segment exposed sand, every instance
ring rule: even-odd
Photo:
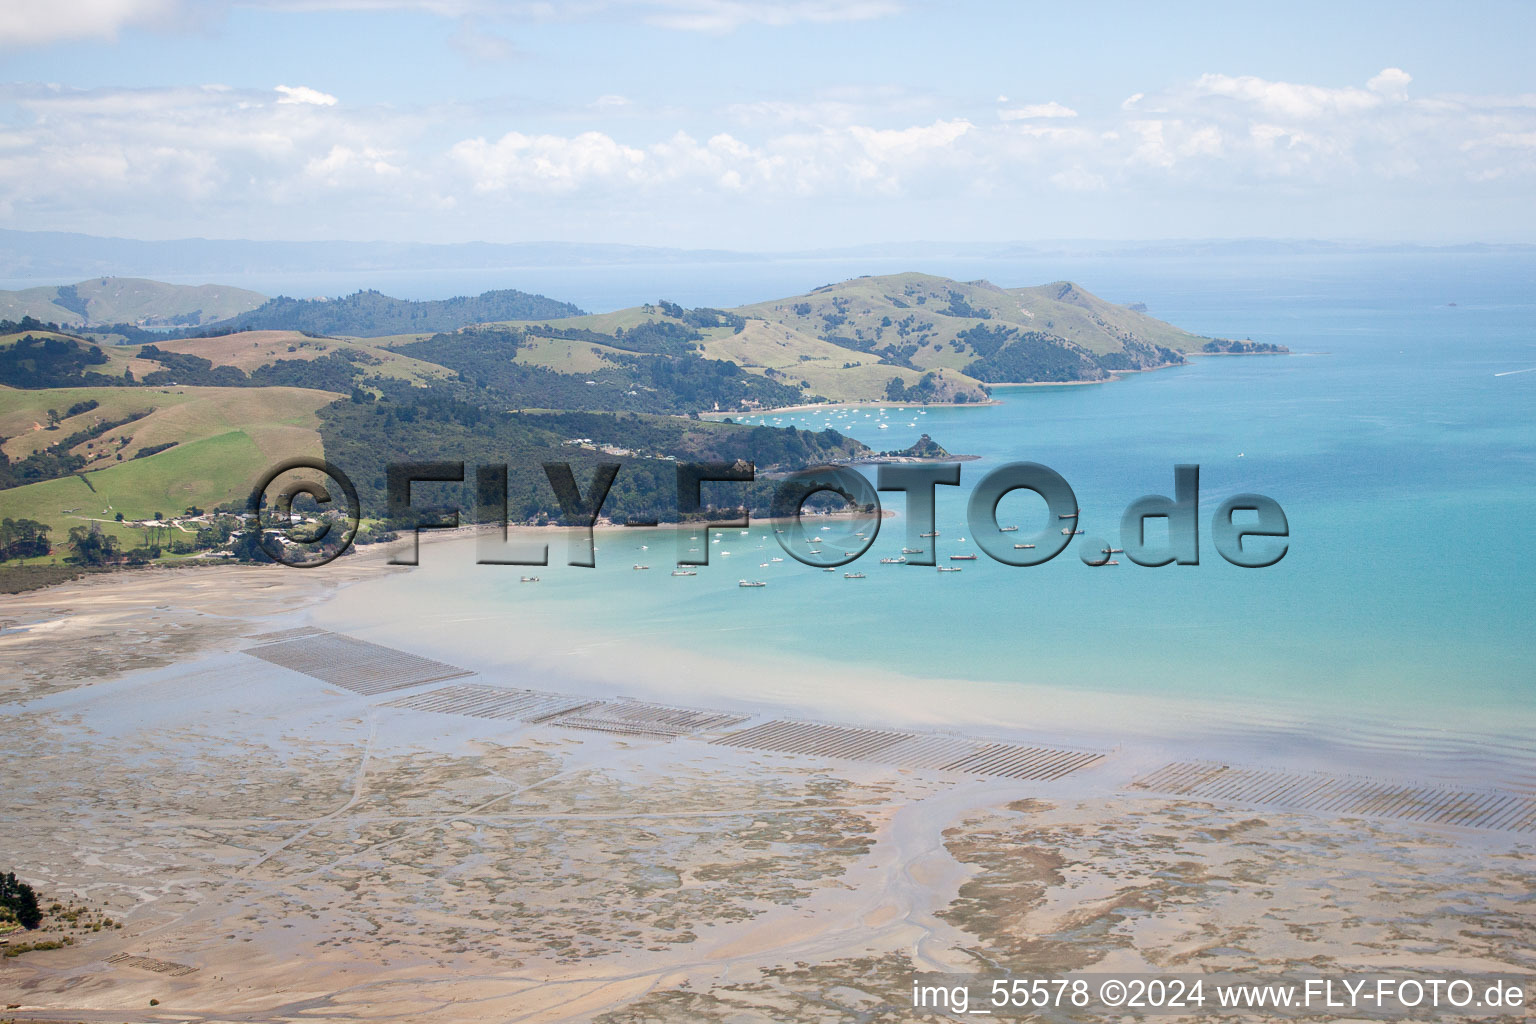
[[[693,739],[667,741],[394,708],[240,653],[245,635],[302,624],[374,621],[374,640],[481,670],[483,683],[559,688],[579,683],[573,670],[492,659],[531,640],[512,619],[476,647],[389,604],[410,578],[376,551],[320,572],[235,567],[111,575],[0,601],[0,617],[27,629],[2,636],[6,812],[0,860],[52,898],[81,900],[126,923],[63,948],[0,960],[0,1004],[19,1020],[465,1021],[740,1022],[936,1020],[907,1006],[912,972],[1093,967],[1098,970],[1371,969],[1535,972],[1532,845],[1517,835],[1209,805],[1123,791],[1143,763],[1129,750],[1058,782],[987,779],[715,746]],[[640,665],[657,652],[613,651],[578,666],[598,691],[627,660],[635,690],[658,697],[719,665]],[[857,716],[858,701],[832,701],[804,679],[763,694],[765,704]],[[178,978],[106,959],[122,952],[198,968]]]

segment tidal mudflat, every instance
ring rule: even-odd
[[[81,935],[72,946],[0,960],[0,991],[16,1019],[350,1021],[391,1015],[421,1021],[905,1021],[913,971],[1407,969],[1530,972],[1536,872],[1529,835],[1174,798],[1126,788],[1148,765],[1124,748],[1056,780],[994,777],[734,747],[705,734],[668,738],[399,708],[399,693],[365,696],[247,655],[252,636],[321,617],[343,579],[230,567],[194,573],[121,574],[7,600],[3,617],[27,629],[8,635],[6,814],[0,856],[51,899],[83,902],[124,925]],[[374,560],[354,563],[347,580],[365,588],[398,573]],[[542,680],[488,670],[473,683],[534,687]],[[388,639],[401,651],[429,647],[429,637],[397,631]]]

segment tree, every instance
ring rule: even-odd
[[[18,881],[14,873],[0,874],[0,909],[7,911],[16,921],[29,930],[37,928],[41,920],[41,913],[34,890],[27,883]]]
[[[88,527],[72,527],[69,532],[69,544],[74,552],[74,559],[83,565],[99,565],[117,560],[119,553],[119,543],[117,537],[104,535],[97,524],[93,523]]]
[[[14,519],[7,517],[0,524],[0,560],[17,559],[46,556],[50,550],[47,535],[51,528],[46,524],[26,518]]]
[[[50,408],[47,412],[47,416],[49,423],[48,429],[58,429],[61,418],[57,410]]]

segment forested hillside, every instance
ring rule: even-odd
[[[477,296],[428,301],[413,301],[393,298],[375,290],[360,291],[340,298],[318,299],[273,298],[255,309],[207,326],[209,333],[243,330],[293,330],[312,334],[364,337],[440,332],[489,321],[549,319],[579,315],[583,312],[575,305],[512,289],[489,291]]]

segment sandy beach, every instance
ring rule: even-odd
[[[1236,726],[1229,751],[1172,728],[1130,729],[1155,709],[1131,702],[1071,716],[1043,689],[1029,698],[971,685],[963,708],[930,681],[869,677],[839,688],[771,663],[725,665],[702,655],[532,634],[514,618],[450,624],[412,612],[413,576],[377,548],[318,573],[257,567],[112,574],[3,600],[6,829],[0,835],[0,865],[32,881],[47,902],[83,905],[123,926],[72,932],[73,945],[0,960],[0,995],[15,1021],[358,1021],[910,1021],[913,972],[1387,970],[1533,972],[1529,901],[1536,884],[1530,833],[1158,794],[1135,785],[1170,758],[1252,754],[1256,733]],[[1092,761],[1057,778],[1008,777],[734,745],[741,729],[780,718],[907,730],[946,744],[971,733],[1090,751]],[[621,696],[719,710],[732,722],[673,737],[429,710],[437,693],[461,687],[542,690],[590,701]],[[246,653],[301,646],[314,637],[352,637],[473,674],[366,694]],[[430,541],[433,560],[473,550],[463,537]]]

